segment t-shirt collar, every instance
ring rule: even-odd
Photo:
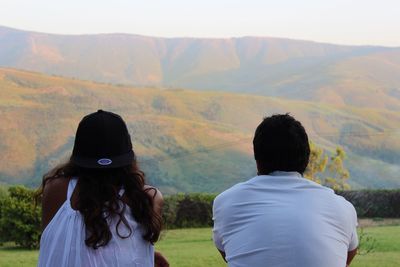
[[[274,171],[274,172],[267,174],[270,176],[278,176],[293,177],[297,177],[301,178],[303,176],[299,173],[294,171],[287,172],[289,171]]]

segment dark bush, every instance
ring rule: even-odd
[[[163,218],[164,216],[165,226],[170,229],[175,228],[206,227],[209,227],[213,225],[212,218],[212,204],[216,194],[196,193],[191,194],[178,194],[166,197],[165,200]]]
[[[359,218],[400,218],[400,190],[363,190],[359,191],[340,191],[336,193],[345,198],[355,206],[357,213]]]

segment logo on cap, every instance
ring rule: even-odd
[[[99,159],[97,162],[98,164],[103,166],[110,165],[112,162],[112,160],[107,158],[101,158],[103,159]]]

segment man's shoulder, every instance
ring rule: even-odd
[[[324,193],[328,196],[330,196],[335,199],[338,204],[342,206],[350,209],[354,209],[354,207],[352,203],[347,200],[347,199],[342,196],[338,194],[332,189],[328,187],[324,186],[321,185],[320,187],[327,193]]]
[[[349,213],[354,213],[355,215],[356,211],[355,208],[351,202],[346,199],[342,196],[338,195],[339,194],[334,193],[337,199],[338,203],[340,203],[341,206],[345,209],[349,211]]]
[[[235,198],[237,194],[241,194],[240,193],[246,185],[249,182],[247,181],[243,182],[241,182],[234,185],[217,195],[217,196],[214,201],[214,204],[220,202],[225,202],[228,200]]]
[[[244,183],[239,183],[234,185],[217,195],[216,199],[215,200],[223,199],[228,198],[235,194],[239,191],[243,184]]]
[[[331,208],[335,210],[338,213],[343,214],[348,218],[357,218],[357,216],[355,208],[352,203],[342,196],[337,194],[333,189],[322,186],[325,189],[323,195],[322,199],[323,198],[330,203]]]

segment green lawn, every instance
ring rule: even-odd
[[[162,240],[157,245],[157,249],[167,256],[172,267],[201,267],[206,266],[211,267],[226,266],[217,251],[214,247],[211,238],[211,229],[207,228],[201,229],[192,229],[170,230],[164,233]],[[364,229],[364,233],[371,238],[375,240],[375,250],[365,255],[358,255],[351,266],[358,267],[370,267],[374,266],[385,267],[395,267],[400,266],[400,226],[382,226],[378,227],[370,227]],[[32,251],[19,249],[9,246],[0,247],[0,266],[3,267],[35,266],[37,261],[38,252],[34,250]]]
[[[11,247],[5,246],[7,247],[0,247],[0,266],[3,267],[27,267],[36,266],[38,258],[38,251],[36,250],[30,250],[18,249],[14,247],[9,246]]]
[[[200,229],[188,229],[170,230],[165,233],[162,239],[162,241],[157,244],[156,249],[163,253],[168,259],[172,267],[200,267],[206,266],[210,267],[219,266],[226,266],[219,253],[213,244],[211,237],[211,228],[202,228]]]
[[[375,240],[376,244],[374,251],[369,253],[365,255],[359,255],[355,257],[354,263],[350,266],[361,267],[370,267],[374,266],[385,267],[396,267],[400,266],[400,226],[384,226],[379,227],[375,227],[365,228],[364,232]]]

